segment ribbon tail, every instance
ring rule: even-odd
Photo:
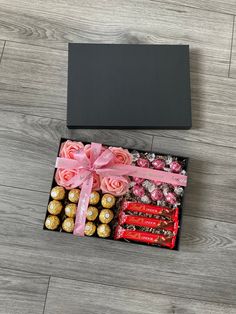
[[[187,184],[187,177],[188,176],[175,173],[162,171],[148,168],[144,168],[130,165],[114,165],[109,168],[106,168],[96,169],[96,173],[97,173],[103,176],[120,176],[124,175],[133,176],[150,180],[158,180],[166,183],[175,185],[186,186]]]
[[[89,202],[89,198],[92,190],[93,182],[93,177],[91,174],[84,182],[81,188],[81,191],[78,205],[76,214],[75,225],[74,229],[73,234],[79,236],[84,236],[84,231],[86,220],[86,215]]]

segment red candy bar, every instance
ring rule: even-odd
[[[119,216],[119,221],[120,225],[125,224],[137,226],[150,228],[157,229],[162,229],[176,233],[177,233],[178,229],[178,221],[169,221],[161,219],[151,218],[139,216],[127,215],[123,212],[121,212]]]
[[[170,208],[153,205],[145,204],[142,203],[125,201],[122,205],[122,209],[125,211],[142,212],[140,213],[155,215],[161,215],[172,219],[176,221],[178,218],[178,213],[179,209],[178,208],[170,209]]]
[[[156,244],[167,247],[171,249],[175,247],[176,236],[168,237],[163,235],[140,231],[132,230],[128,230],[118,226],[115,231],[114,239],[117,240],[121,239],[125,239],[149,244]]]

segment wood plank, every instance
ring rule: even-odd
[[[99,313],[110,313],[119,314],[124,313],[128,314],[137,313],[153,314],[160,313],[164,314],[175,313],[197,313],[208,314],[212,313],[216,314],[227,313],[235,313],[236,307],[221,304],[202,302],[195,300],[165,296],[161,294],[146,293],[129,289],[124,289],[119,287],[115,287],[98,284],[93,284],[86,282],[81,282],[72,280],[68,280],[52,277],[50,283],[45,310],[45,314],[57,313],[59,311],[63,313],[73,314],[79,311],[79,312],[88,314]],[[69,291],[69,293],[65,293],[65,291]]]
[[[60,137],[76,138],[85,141],[89,141],[100,142],[118,146],[131,147],[142,149],[151,149],[152,140],[152,136],[135,131],[115,130],[75,130],[69,131],[66,127],[64,121],[53,119],[20,114],[1,110],[0,121],[1,126],[0,131],[0,157],[2,164],[0,171],[1,180],[1,184],[5,185],[22,187],[35,190],[48,191],[51,185],[55,162],[58,149],[59,141]]]
[[[0,302],[1,306],[0,309],[0,313],[5,314],[22,314],[33,314],[42,313],[43,311],[46,296],[48,285],[49,277],[30,273],[7,269],[0,268]]]
[[[66,94],[67,78],[67,52],[49,48],[9,42],[6,45],[0,71],[0,83],[1,97],[0,108],[7,110],[47,117],[54,117],[65,121],[66,117],[66,108],[67,98]],[[186,130],[145,130],[144,132],[148,134],[155,134],[194,141],[214,144],[224,146],[236,147],[236,140],[234,135],[236,130],[236,112],[235,108],[236,88],[236,81],[231,79],[192,73],[191,77],[192,83],[192,99],[193,121],[193,128],[186,132]]]
[[[236,14],[236,2],[233,0],[210,0],[206,1],[202,0],[182,0],[184,1],[178,0],[168,0],[164,2],[167,2],[173,4],[196,8],[206,10],[224,13],[231,14]],[[163,0],[152,0],[154,1],[161,2],[159,1],[163,2]]]
[[[35,115],[56,118],[66,120],[67,96],[67,51],[63,51],[50,48],[16,43],[7,42],[4,50],[4,54],[0,69],[0,79],[1,101],[0,108],[28,114],[30,113]]]
[[[232,41],[233,39],[232,50],[231,60],[230,69],[230,74],[229,72],[230,77],[235,78],[236,78],[236,24],[235,26],[236,22],[234,19],[234,28],[233,37]]]
[[[230,222],[236,222],[236,216],[233,214],[236,200],[235,185],[235,172],[236,166],[235,162],[236,150],[231,148],[221,147],[198,142],[195,142],[182,140],[160,136],[155,136],[153,143],[153,151],[160,150],[166,152],[178,154],[190,157],[189,170],[189,183],[186,191],[185,204],[185,210],[191,215],[199,217],[206,217],[212,219],[217,219]]]
[[[234,294],[236,287],[236,272],[234,261],[236,257],[235,242],[235,225],[231,224],[184,216],[181,247],[179,252],[114,241],[103,240],[95,238],[77,238],[71,235],[42,230],[48,195],[45,193],[2,187],[0,193],[2,204],[0,215],[1,224],[0,235],[0,267],[7,267],[61,277],[129,288],[181,297],[192,298],[207,301],[220,302],[230,304],[236,304]],[[86,263],[86,272],[81,271]]]
[[[192,73],[191,78],[192,106],[192,111],[193,127],[189,130],[145,130],[145,133],[160,136],[171,137],[177,139],[182,139],[195,142],[200,144],[203,143],[208,143],[223,146],[233,147],[236,148],[236,140],[235,136],[236,130],[236,109],[235,105],[236,91],[236,80],[229,78],[222,78],[214,76],[203,75]]]
[[[65,49],[65,42],[101,42],[124,43],[140,43],[191,44],[191,66],[193,71],[208,73],[227,76],[228,72],[233,16],[229,15],[176,5],[152,1],[145,1],[133,0],[128,2],[123,0],[115,1],[104,0],[102,3],[97,1],[70,1],[66,3],[49,0],[40,3],[36,0],[29,2],[23,1],[20,6],[15,0],[10,4],[5,0],[1,0],[0,25],[1,39],[31,43]],[[17,20],[14,16],[17,11]]]

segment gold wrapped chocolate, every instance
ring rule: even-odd
[[[66,205],[65,210],[65,215],[71,218],[74,218],[76,214],[77,206],[76,204],[70,203]]]
[[[84,234],[87,236],[91,236],[95,233],[96,229],[96,227],[94,223],[92,222],[87,222],[85,225]]]
[[[91,205],[95,205],[99,202],[100,198],[100,196],[98,192],[96,191],[92,191],[91,195],[90,193],[89,204]]]
[[[67,232],[73,232],[74,228],[74,219],[72,218],[67,218],[63,221],[62,225],[62,229]]]
[[[100,224],[97,229],[97,233],[99,237],[106,238],[110,236],[111,230],[110,226],[107,224]]]
[[[80,195],[80,190],[78,189],[73,189],[69,191],[68,196],[69,201],[70,201],[74,203],[78,203]]]
[[[98,214],[98,210],[97,208],[93,206],[89,206],[87,210],[87,214],[86,216],[87,220],[92,221],[93,221],[97,218]]]
[[[57,215],[60,214],[63,207],[62,203],[61,202],[56,200],[52,200],[52,202],[51,200],[48,206],[48,212],[53,215]]]
[[[102,209],[99,215],[99,220],[103,223],[107,223],[111,222],[112,218],[113,220],[114,215],[112,210],[108,209]]]
[[[53,215],[49,215],[46,219],[45,223],[45,227],[50,230],[56,230],[60,224],[60,221],[58,217]]]
[[[54,187],[51,191],[51,197],[55,200],[63,200],[65,197],[65,190],[64,188],[60,186],[58,186]]]
[[[112,208],[115,204],[116,199],[115,198],[113,195],[109,194],[104,194],[102,198],[101,203],[104,208]]]

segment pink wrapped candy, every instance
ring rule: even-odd
[[[140,167],[147,168],[149,167],[149,161],[148,160],[143,158],[139,158],[137,161],[137,165]]]
[[[161,190],[159,189],[155,189],[155,190],[151,192],[151,197],[153,201],[159,201],[163,199],[164,197],[164,196]]]
[[[141,186],[137,184],[133,187],[132,191],[135,196],[140,197],[144,196],[145,194],[145,189]]]
[[[156,159],[152,162],[152,166],[156,169],[159,170],[163,170],[164,166],[165,168],[165,164],[164,160],[160,159]]]
[[[133,181],[137,183],[138,184],[139,184],[143,183],[145,179],[137,177],[133,177]]]
[[[156,186],[160,186],[162,183],[162,182],[156,179],[150,181],[156,185]]]
[[[170,168],[173,172],[177,173],[181,172],[182,168],[181,164],[179,162],[175,161],[173,161],[172,163],[171,161]]]
[[[173,205],[177,202],[177,200],[175,194],[171,192],[170,192],[168,193],[167,193],[165,197],[167,202]]]

